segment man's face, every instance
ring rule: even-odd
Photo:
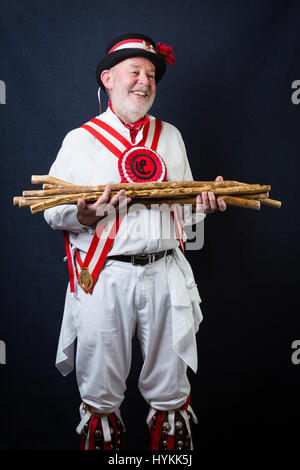
[[[127,122],[135,122],[145,116],[153,104],[156,92],[155,73],[155,67],[153,63],[147,59],[140,57],[125,59],[110,70],[111,76],[109,91],[112,104],[114,110],[121,118]]]

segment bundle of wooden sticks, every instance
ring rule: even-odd
[[[223,181],[219,182],[211,181],[178,181],[174,182],[164,182],[132,183],[111,184],[111,195],[115,194],[122,189],[126,190],[124,196],[131,198],[131,203],[140,203],[149,207],[153,204],[160,204],[164,203],[170,206],[176,203],[182,205],[187,204],[191,204],[195,205],[197,195],[204,191],[212,191],[216,197],[221,197],[229,205],[259,210],[261,203],[277,208],[281,208],[281,202],[269,198],[269,192],[271,188],[269,185],[249,184],[233,181]],[[102,194],[106,185],[96,186],[77,186],[65,181],[60,180],[48,175],[32,175],[32,184],[43,184],[43,189],[39,190],[23,191],[23,195],[14,197],[13,202],[15,206],[22,207],[30,207],[32,214],[36,213],[55,206],[65,204],[76,204],[79,197],[83,197],[88,202],[92,202],[98,199]]]

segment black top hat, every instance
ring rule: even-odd
[[[155,80],[157,84],[165,73],[166,65],[165,55],[159,52],[156,45],[152,39],[145,35],[137,33],[130,33],[118,37],[109,44],[106,50],[106,55],[99,63],[96,70],[96,75],[97,81],[100,87],[105,90],[105,88],[101,80],[101,74],[103,70],[109,69],[122,61],[131,57],[143,57],[149,60],[154,64],[156,69]]]

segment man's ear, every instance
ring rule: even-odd
[[[106,89],[109,90],[111,89],[112,81],[112,75],[110,70],[105,70],[101,73],[101,77],[100,75],[103,84]]]

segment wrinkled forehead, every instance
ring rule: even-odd
[[[149,60],[145,58],[141,57],[132,57],[122,61],[113,67],[112,69],[122,70],[131,69],[131,68],[136,69],[143,70],[149,73],[150,72],[155,73],[155,65]]]

